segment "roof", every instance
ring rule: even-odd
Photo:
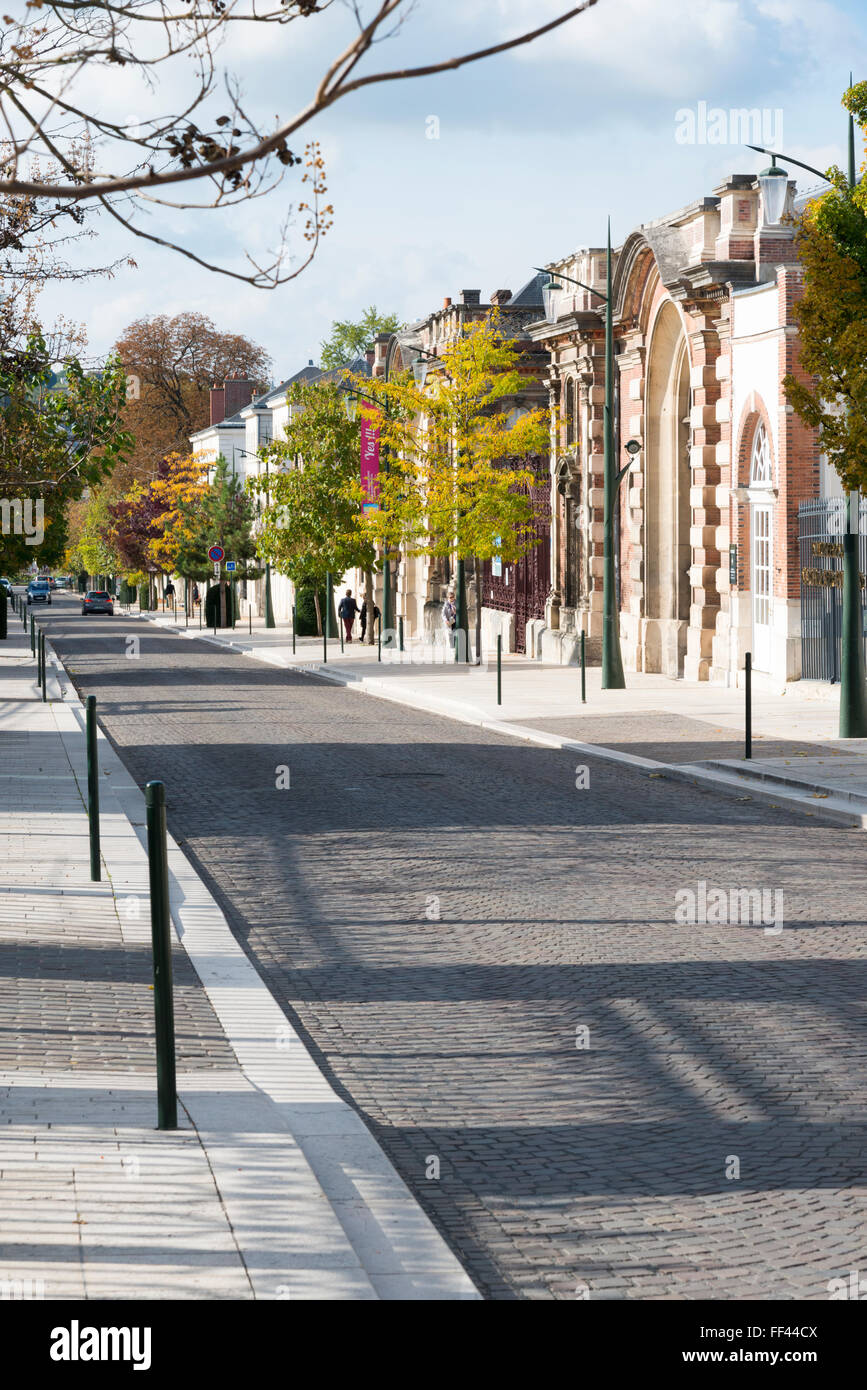
[[[372,369],[365,356],[358,356],[349,363],[341,367],[319,371],[315,380],[324,383],[340,383],[346,375],[351,374],[367,376],[372,375]]]
[[[539,272],[508,300],[506,307],[519,308],[533,308],[543,306],[542,286],[548,283],[550,276],[545,272]]]
[[[241,412],[262,409],[269,409],[283,396],[291,385],[299,382],[313,380],[321,376],[321,369],[310,362],[303,368],[259,397],[253,399]]]
[[[240,429],[246,429],[245,422],[242,418],[240,412],[237,412],[231,416],[226,418],[221,421],[204,427],[200,430],[187,437],[191,440],[197,439],[215,430]]]

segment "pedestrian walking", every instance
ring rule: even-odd
[[[349,587],[338,607],[338,617],[343,620],[346,636],[346,641],[352,643],[352,629],[356,616],[360,611]],[[362,627],[362,637],[364,630]]]
[[[449,586],[446,599],[442,609],[442,622],[449,646],[454,650],[456,629],[458,616],[455,598],[455,590],[453,586]]]
[[[175,590],[171,579],[169,578],[164,588],[164,609],[168,606],[170,602],[174,600]]]
[[[200,603],[200,596],[198,584],[194,583],[193,587],[192,596],[192,600],[194,607]]]
[[[361,636],[360,640],[364,643],[367,623],[367,605],[365,602],[360,609]],[[380,616],[380,609],[373,603],[373,620],[375,625]]]

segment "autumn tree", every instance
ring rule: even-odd
[[[296,588],[313,588],[319,632],[323,629],[319,595],[329,576],[338,577],[355,566],[369,572],[376,556],[372,539],[362,520],[362,494],[359,460],[359,423],[347,417],[344,394],[337,383],[302,382],[290,387],[289,402],[293,409],[283,438],[260,452],[270,469],[248,479],[247,489],[265,503],[260,515],[257,536],[259,554],[291,579]]]
[[[806,424],[818,430],[820,447],[836,469],[847,491],[867,490],[867,181],[852,186],[838,168],[829,169],[830,190],[807,205],[799,220],[795,239],[805,272],[803,297],[793,310],[799,326],[801,373],[786,375],[783,383],[788,399]],[[867,81],[849,88],[843,101],[863,130],[867,127]]]
[[[379,405],[380,446],[388,463],[379,475],[379,508],[366,514],[365,524],[378,545],[392,555],[447,557],[473,561],[477,596],[480,592],[480,561],[496,557],[514,564],[539,542],[530,488],[536,479],[532,459],[546,452],[550,441],[547,410],[513,406],[534,382],[521,367],[521,350],[504,329],[497,309],[485,318],[469,323],[461,335],[443,349],[422,385],[409,370],[388,378],[358,379],[356,385]],[[459,617],[459,628],[466,630],[465,606]],[[477,601],[477,629],[480,621],[480,605]]]
[[[321,362],[324,369],[336,369],[348,366],[372,346],[377,335],[381,333],[393,333],[401,326],[397,313],[381,314],[374,305],[365,310],[359,321],[333,321],[329,336],[321,345]]]
[[[75,537],[70,536],[70,542],[64,556],[64,564],[76,573],[83,571],[92,576],[108,576],[116,574],[121,567],[120,556],[111,541],[111,518],[109,514],[110,497],[106,487],[98,487],[91,490],[86,500],[80,504],[81,514]]]
[[[311,124],[339,101],[368,87],[429,77],[514,49],[554,30],[596,3],[585,0],[542,24],[455,56],[426,55],[424,63],[411,66],[401,54],[393,66],[379,69],[370,60],[386,40],[399,42],[419,0],[380,0],[347,6],[352,35],[343,31],[314,73],[305,62],[300,92],[286,82],[287,104],[267,125],[244,103],[243,90],[256,88],[256,70],[227,71],[220,51],[258,63],[263,31],[274,54],[290,57],[295,47],[315,55],[321,31],[335,32],[335,13],[325,0],[193,0],[180,8],[131,0],[52,0],[8,0],[7,34],[0,48],[0,116],[10,137],[9,167],[0,181],[0,194],[45,196],[60,205],[94,206],[136,238],[176,251],[195,263],[265,289],[295,278],[309,264],[331,220],[321,155]],[[190,210],[223,211],[251,199],[272,195],[285,176],[297,193],[268,244],[273,249],[259,261],[249,254],[241,267],[219,264],[202,254],[201,216],[189,217]],[[156,202],[162,218],[195,223],[195,239],[180,240],[160,235],[149,217]],[[33,172],[33,159],[52,159],[62,170],[56,178]],[[123,91],[120,109],[144,116],[119,115],[110,102],[121,77]]]
[[[136,442],[124,483],[153,477],[162,459],[175,452],[185,457],[189,452],[189,437],[209,423],[209,389],[234,373],[251,380],[257,393],[265,389],[271,360],[265,350],[243,335],[220,331],[208,317],[198,312],[185,312],[175,316],[157,315],[137,320],[124,331],[114,347],[130,379],[129,398],[124,419]]]

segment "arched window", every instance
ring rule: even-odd
[[[572,378],[568,378],[566,383],[565,404],[566,428],[566,443],[567,447],[574,443],[575,439],[575,395],[574,382]]]
[[[770,445],[764,422],[759,422],[754,435],[751,454],[750,479],[750,486],[763,487],[771,487],[773,483]]]

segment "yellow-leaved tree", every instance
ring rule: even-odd
[[[495,308],[487,318],[473,322],[429,364],[426,380],[417,382],[411,370],[388,378],[356,378],[355,386],[379,409],[380,444],[379,509],[367,513],[365,521],[378,545],[391,556],[455,557],[458,565],[458,628],[466,632],[467,622],[463,564],[472,559],[479,593],[479,561],[498,557],[509,564],[521,559],[539,540],[530,488],[537,479],[533,459],[547,451],[550,438],[546,409],[526,409],[519,401],[533,381],[521,367],[521,350],[503,325]]]

